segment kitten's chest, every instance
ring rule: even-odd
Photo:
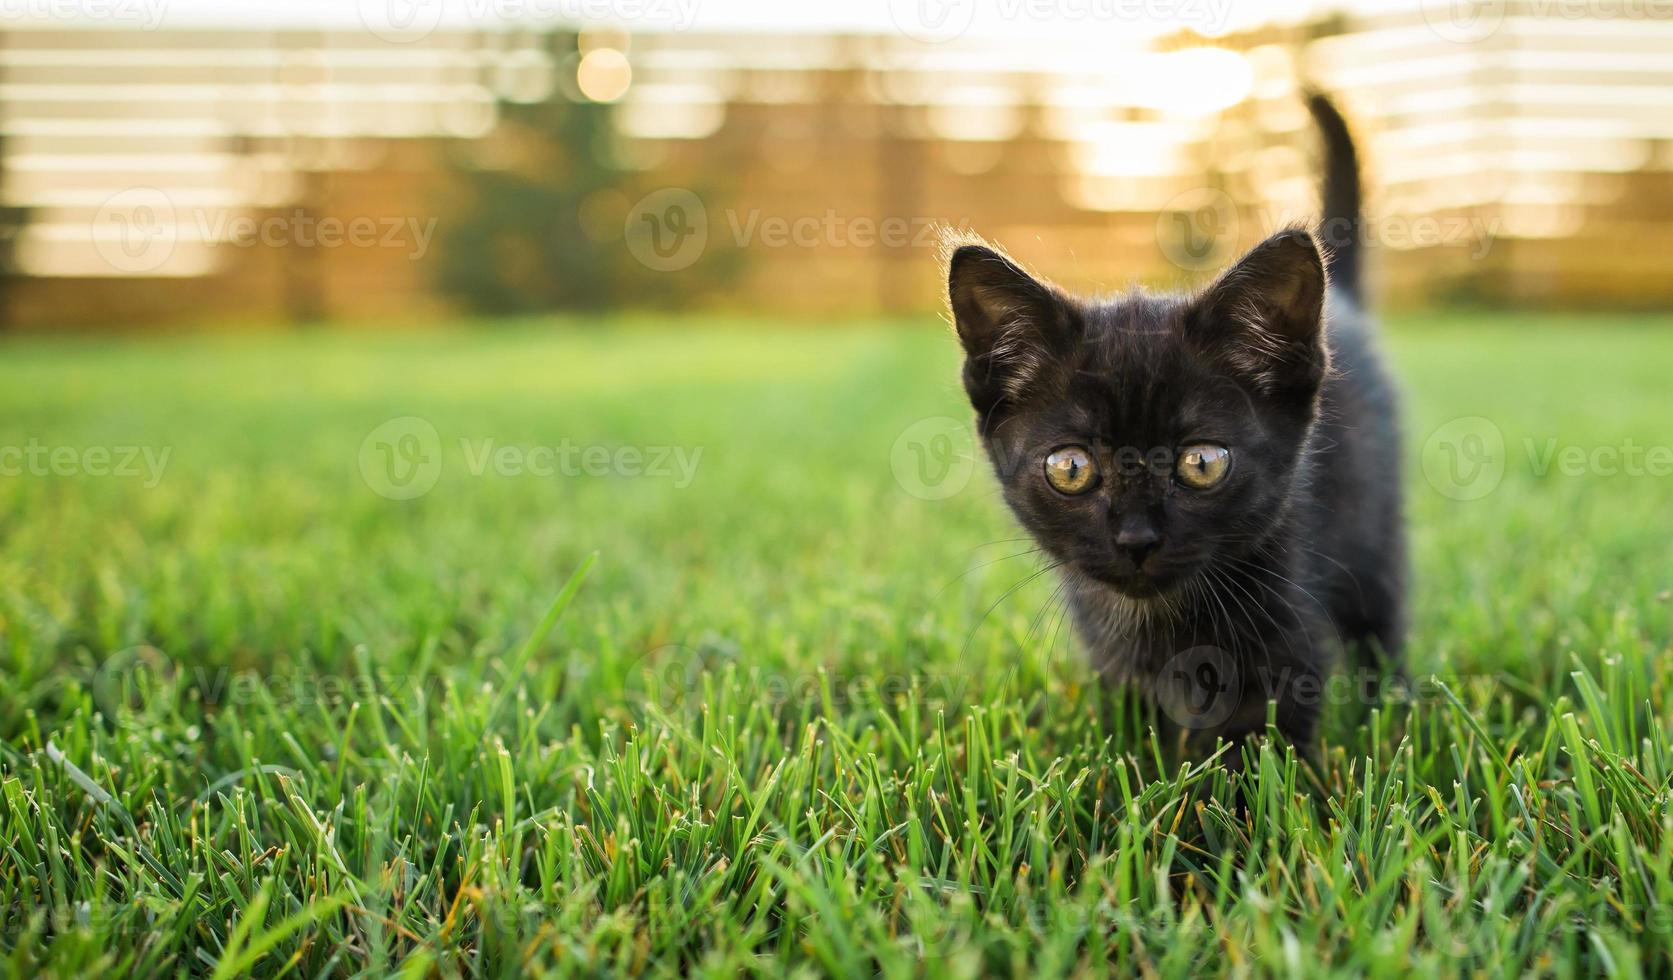
[[[1175,659],[1211,648],[1244,663],[1269,661],[1277,651],[1287,660],[1299,655],[1310,659],[1313,643],[1308,621],[1296,613],[1298,606],[1291,602],[1258,603],[1241,593],[1221,595],[1209,589],[1193,594],[1192,601],[1140,602],[1093,587],[1083,586],[1073,591],[1070,602],[1077,630],[1094,667],[1107,682],[1136,684],[1146,689]]]

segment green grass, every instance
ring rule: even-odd
[[[282,975],[797,971],[851,974],[1251,974],[1666,973],[1673,950],[1673,907],[1670,476],[1541,470],[1529,447],[1666,446],[1673,320],[1456,317],[1396,322],[1390,346],[1407,383],[1416,610],[1410,661],[1423,682],[1410,708],[1330,707],[1317,770],[1267,744],[1243,778],[1248,812],[1233,813],[1223,770],[1182,765],[1145,735],[1143,711],[1094,684],[1060,622],[1048,579],[1021,584],[1034,568],[984,472],[941,501],[908,493],[917,460],[897,439],[916,419],[965,416],[949,337],[903,324],[772,332],[698,321],[610,330],[567,322],[440,333],[6,342],[0,349],[0,446],[169,448],[160,479],[26,472],[0,478],[0,973]],[[500,445],[700,448],[695,477],[471,473],[485,438]],[[1418,465],[1430,433],[1460,415],[1491,418],[1508,446],[1503,482],[1479,501],[1438,494]],[[440,436],[440,480],[416,500],[387,500],[362,478],[362,442],[389,418],[426,418]]]

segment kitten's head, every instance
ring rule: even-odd
[[[951,309],[966,356],[963,377],[986,446],[1012,511],[1048,553],[1081,574],[1137,599],[1166,594],[1214,563],[1233,565],[1253,549],[1285,513],[1329,362],[1322,324],[1326,277],[1319,249],[1308,232],[1288,229],[1261,243],[1197,297],[1136,294],[1105,300],[1079,300],[1031,277],[1006,256],[984,245],[964,244],[952,250],[948,263]]]

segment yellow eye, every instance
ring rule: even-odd
[[[1045,472],[1048,483],[1057,490],[1066,494],[1079,494],[1089,489],[1095,484],[1097,475],[1096,465],[1087,450],[1079,446],[1065,446],[1054,451],[1045,460]]]
[[[1186,447],[1180,451],[1175,470],[1176,476],[1182,484],[1195,489],[1205,489],[1215,486],[1225,478],[1230,466],[1230,451],[1221,445],[1199,444]]]

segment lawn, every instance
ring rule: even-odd
[[[1317,768],[1270,743],[1252,760],[1239,813],[1223,769],[1183,764],[1146,734],[1144,711],[1092,682],[1038,568],[962,439],[955,344],[921,323],[768,330],[705,320],[601,325],[569,321],[422,332],[5,341],[1,350],[0,504],[0,974],[245,975],[832,972],[853,975],[1114,972],[1123,975],[1665,974],[1673,952],[1673,697],[1670,401],[1673,319],[1454,315],[1396,320],[1389,341],[1408,393],[1408,486],[1416,575],[1410,704],[1330,706]]]

